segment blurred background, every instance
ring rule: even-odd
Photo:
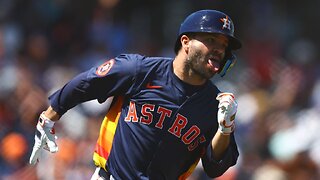
[[[43,153],[40,163],[35,167],[28,166],[28,160],[33,146],[35,126],[38,116],[48,105],[47,96],[60,87],[78,73],[98,64],[121,53],[138,53],[150,56],[174,56],[173,48],[180,24],[187,15],[196,10],[205,9],[215,9],[223,11],[232,17],[235,25],[235,34],[243,43],[243,48],[237,52],[238,62],[225,78],[215,77],[213,80],[221,90],[235,93],[238,98],[238,106],[236,136],[239,147],[240,155],[237,165],[229,169],[219,180],[319,180],[320,158],[320,138],[318,138],[320,126],[320,63],[319,59],[320,27],[317,21],[320,17],[319,9],[320,1],[276,0],[245,0],[239,1],[223,0],[160,0],[91,0],[0,0],[0,179],[52,180],[65,179],[85,180],[90,178],[94,170],[92,155],[102,119],[108,107],[107,103],[100,105],[94,101],[80,105],[66,113],[56,127],[58,138],[59,152],[54,155]],[[208,180],[199,165],[189,180]]]

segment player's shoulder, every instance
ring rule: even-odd
[[[149,56],[141,54],[127,54],[123,53],[125,54],[121,54],[116,58],[121,58],[131,60],[136,60],[151,61],[151,62],[153,61],[157,62],[158,61],[170,61],[173,59],[169,57],[152,56]]]
[[[124,53],[119,55],[115,58],[118,59],[128,60],[130,61],[141,60],[145,58],[145,56],[140,54],[130,54]]]
[[[117,57],[115,58],[123,60],[125,59],[127,61],[132,62],[143,68],[153,67],[158,66],[169,64],[172,62],[173,58],[168,57],[152,56],[148,56],[140,54],[121,54]]]

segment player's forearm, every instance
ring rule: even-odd
[[[223,134],[219,131],[217,131],[217,132],[212,140],[211,144],[212,148],[213,154],[214,159],[218,161],[221,160],[227,149],[229,145],[230,141],[230,135],[225,135]]]
[[[45,112],[46,113],[44,113],[46,117],[53,121],[58,121],[60,118],[60,116],[50,105]]]

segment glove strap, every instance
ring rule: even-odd
[[[39,124],[43,127],[53,128],[53,127],[55,123],[55,122],[51,120],[47,117],[45,116],[44,112],[42,112],[39,118]]]
[[[231,125],[233,126],[227,128],[222,126],[223,125],[218,126],[220,127],[218,128],[221,133],[225,135],[229,135],[233,132],[235,128],[235,124]]]

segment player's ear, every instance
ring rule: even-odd
[[[180,39],[181,45],[183,50],[187,53],[189,52],[189,50],[190,38],[186,35],[182,35]]]

